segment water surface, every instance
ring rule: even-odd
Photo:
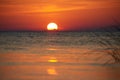
[[[110,49],[105,47],[104,47],[99,44],[100,37],[102,37],[102,39],[106,39],[110,41],[111,41],[112,44],[117,45],[120,43],[111,39],[107,32],[98,32],[94,33],[90,32],[0,32],[0,80],[119,80],[120,78],[119,73],[120,75],[120,66],[119,64],[115,64],[113,58],[105,52]],[[113,33],[117,36],[113,36],[119,39],[120,33],[118,32]],[[114,62],[111,64],[104,64],[109,60],[113,60],[110,62]],[[100,36],[95,36],[98,35]]]

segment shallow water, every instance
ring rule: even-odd
[[[90,32],[0,32],[0,80],[119,80],[120,78],[119,73],[120,75],[120,65],[118,64],[108,64],[104,65],[104,63],[111,59],[113,63],[114,61],[110,55],[106,54],[106,50],[110,49],[105,47],[104,48],[99,44],[99,40],[101,36],[102,38],[107,39],[113,44],[118,46],[119,42],[113,41],[107,32],[98,32],[94,33]],[[120,32],[114,32],[114,33],[118,39],[119,39]],[[98,35],[100,36],[95,36]]]

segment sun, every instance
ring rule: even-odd
[[[47,30],[58,30],[58,25],[57,24],[52,22],[53,23],[49,23],[47,26]]]

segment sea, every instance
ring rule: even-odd
[[[120,32],[27,32],[23,31],[25,32],[0,32],[0,80],[120,80],[120,64],[116,62],[113,56],[110,54],[116,50],[117,50],[117,53],[120,57]]]

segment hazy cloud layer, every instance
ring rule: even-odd
[[[44,12],[51,12],[64,11],[73,10],[88,9],[104,8],[111,8],[115,7],[119,8],[120,6],[120,0],[0,0],[1,15],[3,12],[3,14],[8,13],[29,13]]]

